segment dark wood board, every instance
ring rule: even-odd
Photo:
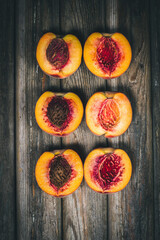
[[[151,87],[152,99],[152,106],[151,111],[153,119],[152,126],[153,124],[153,140],[152,144],[153,148],[153,152],[154,172],[154,221],[155,239],[158,239],[160,235],[160,181],[160,129],[160,47],[159,43],[160,35],[160,21],[159,14],[160,2],[157,0],[153,0],[150,4],[150,16],[151,24],[150,22],[151,31],[150,29],[151,49],[150,48],[151,56],[151,83],[152,89]]]
[[[152,149],[152,130],[151,107],[151,86],[150,63],[150,53],[149,49],[150,45],[149,26],[149,1],[134,1],[131,3],[125,1],[118,1],[113,5],[116,10],[112,10],[114,14],[113,18],[115,22],[115,26],[111,26],[116,31],[123,33],[130,41],[133,55],[131,64],[127,72],[113,82],[108,83],[108,87],[112,90],[117,90],[125,93],[130,99],[133,109],[133,118],[132,123],[126,133],[116,139],[109,140],[109,143],[113,146],[124,149],[129,155],[132,161],[133,168],[132,179],[126,188],[122,191],[116,194],[109,196],[109,239],[153,239],[154,233],[153,224],[154,220],[153,209],[153,172]]]
[[[36,59],[36,47],[40,37],[47,31],[51,31],[55,28],[57,32],[59,29],[59,2],[45,1],[24,1],[17,1],[16,12],[18,13],[16,19],[16,41],[17,43],[16,52],[16,110],[17,114],[16,119],[17,139],[16,143],[17,161],[16,163],[17,167],[17,239],[53,239],[61,239],[61,200],[48,195],[41,191],[36,182],[35,177],[35,166],[38,159],[43,152],[47,151],[51,151],[56,148],[61,148],[61,139],[59,138],[53,137],[41,131],[36,122],[34,112],[36,102],[43,92],[52,88],[60,89],[60,82],[54,79],[51,79],[42,73],[38,66]]]
[[[15,172],[15,123],[14,119],[15,109],[14,110],[15,94],[14,89],[15,89],[14,66],[15,66],[14,49],[15,42],[14,41],[15,37],[14,26],[15,26],[14,21],[14,1],[5,1],[0,8],[1,35],[0,36],[0,101],[1,105],[0,114],[0,171],[0,185],[1,183],[0,192],[0,239],[15,239],[15,219],[16,215],[15,204],[16,189]],[[7,24],[9,20],[10,24]]]
[[[80,187],[81,188],[70,196],[63,200],[63,235],[64,239],[96,239],[98,235],[98,240],[107,238],[107,197],[98,194],[89,189],[84,180]],[[90,34],[100,29],[104,31],[105,27],[104,22],[104,4],[99,4],[98,1],[90,0],[86,9],[86,1],[65,1],[61,1],[61,31],[65,33],[71,33],[76,35],[80,40],[83,47],[85,41]],[[84,107],[93,93],[100,90],[105,90],[106,83],[105,80],[99,78],[90,73],[82,60],[81,66],[75,74],[68,78],[62,81],[62,87],[64,91],[73,91],[79,95],[82,100]],[[94,148],[105,145],[106,141],[105,137],[97,137],[92,134],[86,125],[84,118],[79,128],[72,134],[62,140],[62,146],[74,148],[74,150],[78,152],[83,162],[88,153]],[[88,9],[90,9],[90,14],[88,14]],[[68,16],[72,16],[72,18],[68,18]],[[103,222],[103,226],[100,224]],[[94,23],[93,20],[93,15],[94,17]]]
[[[1,74],[0,85],[1,112],[0,117],[1,126],[0,137],[1,148],[0,177],[1,186],[0,195],[0,239],[4,240],[39,239],[46,240],[55,239],[69,239],[120,240],[129,239],[158,240],[160,233],[160,170],[160,126],[159,122],[160,116],[160,87],[159,83],[160,73],[160,27],[159,12],[160,4],[158,0],[137,1],[115,0],[67,0],[40,0],[18,0],[14,1],[7,1],[1,4],[0,15],[1,22],[0,51],[0,70]],[[89,188],[84,180],[79,188],[71,195],[62,199],[58,199],[46,194],[38,187],[35,177],[35,166],[38,159],[43,152],[64,148],[71,148],[78,152],[83,162],[90,151],[99,146],[121,148],[127,152],[131,159],[133,167],[132,179],[125,189],[118,193],[104,196],[95,192]],[[133,119],[129,128],[122,136],[107,140],[103,136],[99,137],[92,134],[87,127],[84,117],[80,126],[75,132],[64,138],[50,136],[39,128],[36,122],[34,112],[36,102],[42,93],[48,90],[59,92],[65,92],[72,91],[79,95],[85,107],[90,96],[97,91],[120,91],[125,93],[130,100],[133,108]],[[82,63],[79,69],[71,76],[65,79],[61,80],[46,76],[39,67],[36,58],[36,46],[41,36],[48,31],[64,35],[70,33],[77,35],[83,46],[86,39],[93,32],[121,32],[126,36],[131,44],[133,56],[130,67],[121,77],[110,80],[106,80],[96,77],[86,68],[82,57]]]

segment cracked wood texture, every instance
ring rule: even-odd
[[[0,15],[1,24],[0,51],[0,71],[1,75],[0,94],[1,103],[0,120],[1,124],[0,133],[1,146],[0,151],[0,180],[1,184],[0,197],[0,240],[7,240],[35,239],[48,240],[53,239],[76,240],[124,240],[128,239],[149,240],[158,240],[160,233],[160,170],[160,104],[160,49],[159,45],[160,37],[160,23],[159,14],[160,2],[156,0],[129,1],[125,0],[80,0],[35,0],[22,0],[10,1],[1,2]],[[81,186],[71,195],[62,199],[55,198],[41,191],[35,180],[35,165],[40,155],[45,151],[63,148],[71,148],[78,152],[83,162],[88,153],[93,149],[100,146],[105,147],[123,148],[129,155],[133,166],[133,172],[131,180],[125,189],[118,193],[107,195],[101,195],[91,190],[83,180]],[[92,134],[87,127],[84,118],[79,128],[69,136],[62,138],[53,137],[42,131],[37,125],[34,114],[35,104],[41,94],[48,90],[59,92],[72,91],[78,94],[82,100],[84,107],[92,94],[97,91],[120,91],[125,93],[130,100],[133,108],[133,120],[129,128],[122,136],[107,140],[103,137],[99,137]],[[103,80],[90,73],[83,61],[76,73],[66,79],[60,80],[46,76],[39,67],[36,60],[36,46],[41,36],[48,31],[60,34],[72,33],[78,37],[84,47],[85,39],[93,32],[121,32],[126,36],[131,44],[133,55],[130,67],[121,77],[110,80]]]

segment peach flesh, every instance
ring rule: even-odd
[[[100,124],[105,130],[110,130],[114,127],[115,127],[119,120],[120,114],[119,109],[116,102],[112,99],[106,99],[102,104],[101,108],[99,112],[98,117]]]
[[[54,38],[50,43],[46,51],[46,55],[47,59],[55,68],[56,69],[60,70],[61,69],[67,64],[69,57],[69,53],[67,43],[62,39],[58,38]]]
[[[72,171],[71,166],[70,166],[65,158],[61,156],[56,156],[51,160],[49,168],[50,168],[49,175],[51,185],[59,190],[62,187],[68,182],[71,176]]]
[[[123,168],[123,167],[121,163],[121,157],[116,154],[112,153],[113,154],[106,154],[101,156],[97,158],[95,162],[96,162],[95,166],[94,166],[92,175],[95,182],[96,182],[100,185],[103,190],[109,190],[111,186],[116,185],[118,182],[122,180]]]
[[[108,71],[109,75],[115,70],[117,65],[121,58],[121,56],[119,48],[117,44],[113,39],[109,37],[105,37],[103,36],[100,40],[99,47],[98,45],[97,52],[97,60],[102,70],[106,73],[107,73]]]
[[[73,111],[71,105],[71,100],[63,98],[64,97],[57,96],[55,96],[51,98],[51,100],[48,105],[46,113],[47,118],[46,121],[48,120],[48,124],[53,126],[54,128],[59,130],[63,130],[67,127],[69,123],[72,119],[72,113]]]

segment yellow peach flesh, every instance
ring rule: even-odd
[[[94,134],[99,135],[105,135],[105,137],[115,137],[120,135],[124,133],[128,128],[132,120],[132,108],[130,102],[126,96],[122,93],[110,92],[98,92],[94,94],[93,94],[89,100],[88,101],[86,108],[86,122],[89,128]],[[105,100],[107,100],[108,98],[110,102],[113,100],[119,114],[118,119],[117,117],[118,121],[111,128],[105,129],[101,123],[100,120],[99,115],[103,104]],[[106,121],[108,121],[107,118]]]
[[[74,73],[77,70],[81,63],[82,53],[82,47],[80,41],[75,36],[70,34],[66,35],[63,39],[67,44],[69,53],[69,59],[66,65],[61,69],[56,69],[48,60],[46,55],[46,51],[49,45],[54,38],[58,38],[57,37],[55,34],[51,33],[47,33],[43,35],[39,41],[37,48],[36,55],[37,60],[40,67],[45,73],[54,77],[65,78],[70,75]]]
[[[92,132],[97,135],[100,135],[105,134],[105,130],[103,129],[99,123],[98,116],[99,111],[103,102],[106,98],[104,94],[100,93],[94,93],[96,94],[92,95],[88,102],[86,106],[86,111],[85,109],[86,115],[86,121],[87,125]]]
[[[126,152],[120,149],[104,148],[98,148],[100,149],[96,149],[90,152],[85,161],[84,166],[84,176],[87,183],[90,188],[99,193],[113,193],[122,190],[128,183],[131,177],[132,169],[132,165],[129,157]],[[105,190],[99,184],[93,177],[93,169],[95,165],[95,159],[106,154],[109,154],[107,153],[115,154],[121,158],[121,164],[123,167],[122,178],[123,179],[115,184],[111,184],[110,188]]]
[[[40,128],[46,132],[50,134],[60,136],[64,136],[69,134],[75,130],[77,129],[77,128],[80,124],[82,120],[83,114],[83,105],[80,99],[77,95],[73,93],[69,93],[65,94],[61,93],[45,92],[45,93],[41,95],[36,104],[35,113],[36,120]],[[72,111],[72,118],[70,122],[68,124],[65,129],[61,130],[62,129],[55,129],[55,127],[50,124],[49,126],[48,121],[45,121],[44,117],[44,109],[46,109],[45,111],[47,111],[48,103],[49,99],[50,99],[54,96],[60,96],[65,98],[63,99],[69,99],[71,103]]]
[[[84,48],[84,52],[83,54],[85,63],[89,70],[94,74],[99,77],[105,78],[105,79],[118,77],[119,76],[125,72],[128,68],[130,64],[132,56],[132,53],[130,45],[127,39],[120,33],[109,34],[103,33],[105,34],[97,33],[92,33],[88,38],[85,43]],[[108,37],[115,41],[119,49],[120,55],[121,56],[119,62],[118,62],[115,70],[111,73],[110,74],[104,71],[99,64],[97,58],[97,50],[101,40],[103,36]]]
[[[61,197],[66,196],[74,192],[80,185],[82,181],[83,177],[83,165],[81,160],[78,154],[74,151],[70,149],[66,149],[68,150],[61,150],[59,151],[57,150],[53,152],[46,152],[42,154],[38,161],[36,165],[35,174],[37,182],[40,188],[47,193],[56,197]],[[74,176],[71,176],[71,178],[68,183],[67,183],[62,187],[58,190],[57,190],[51,186],[49,175],[49,166],[50,162],[54,157],[60,155],[62,155],[67,161],[73,170],[73,172]]]

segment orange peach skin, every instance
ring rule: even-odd
[[[94,150],[90,152],[85,161],[84,166],[84,177],[89,187],[93,190],[99,193],[114,193],[124,189],[130,180],[132,172],[132,166],[131,161],[128,155],[125,151],[120,149],[106,148],[101,148],[97,149],[94,149]],[[121,157],[121,162],[124,166],[123,174],[122,176],[123,180],[114,185],[109,188],[111,189],[103,190],[100,185],[93,181],[92,176],[92,170],[95,163],[95,159],[98,157],[109,153],[113,153]]]
[[[70,92],[65,94],[61,93],[57,93],[49,92],[50,91],[43,93],[36,103],[35,114],[36,120],[40,128],[44,131],[52,135],[60,136],[64,136],[69,134],[77,129],[80,124],[82,120],[84,109],[83,110],[83,105],[79,97],[75,94]],[[68,99],[72,100],[73,110],[73,116],[72,120],[64,130],[60,131],[57,132],[52,126],[48,126],[47,122],[44,121],[44,117],[43,108],[48,106],[46,104],[48,98],[50,98],[54,96],[62,96]]]
[[[130,102],[126,96],[122,93],[110,92],[98,92],[94,94],[93,94],[89,100],[88,101],[85,112],[86,112],[86,121],[87,125],[92,132],[97,135],[105,135],[105,137],[109,138],[119,136],[125,132],[128,128],[132,120],[132,108]],[[105,130],[100,124],[98,118],[98,114],[102,104],[107,98],[111,98],[111,99],[115,100],[118,105],[120,113],[120,119],[117,125],[115,126],[110,130]]]
[[[55,38],[57,38],[57,36],[53,33],[49,32],[49,33],[44,34],[39,41],[37,46],[36,55],[37,61],[41,69],[47,74],[57,78],[65,78],[69,76],[75,72],[79,67],[81,63],[82,53],[82,47],[80,42],[76,36],[69,34],[63,37],[63,39],[67,44],[69,52],[69,59],[67,63],[63,68],[59,70],[54,68],[54,67],[47,59],[46,55],[46,51],[51,41]]]
[[[78,154],[74,151],[70,149],[66,149],[68,150],[56,150],[52,152],[44,152],[40,157],[36,165],[35,172],[36,179],[38,184],[41,189],[47,193],[56,197],[63,197],[68,195],[74,192],[80,185],[82,181],[83,177],[83,165],[81,160]],[[49,176],[49,164],[52,159],[59,154],[62,154],[64,158],[68,161],[69,165],[73,168],[76,174],[74,178],[72,179],[57,191],[51,186]]]
[[[105,33],[101,34],[102,33],[94,32],[96,33],[92,33],[88,38],[85,43],[83,53],[84,60],[87,67],[93,74],[99,77],[101,77],[105,79],[115,78],[121,75],[127,70],[129,66],[131,61],[132,55],[131,47],[128,41],[125,37],[125,36],[120,33],[116,33],[110,34]],[[121,55],[121,59],[118,63],[116,68],[110,75],[102,70],[97,61],[97,50],[100,40],[103,36],[109,37],[113,39],[117,44],[119,48]]]

